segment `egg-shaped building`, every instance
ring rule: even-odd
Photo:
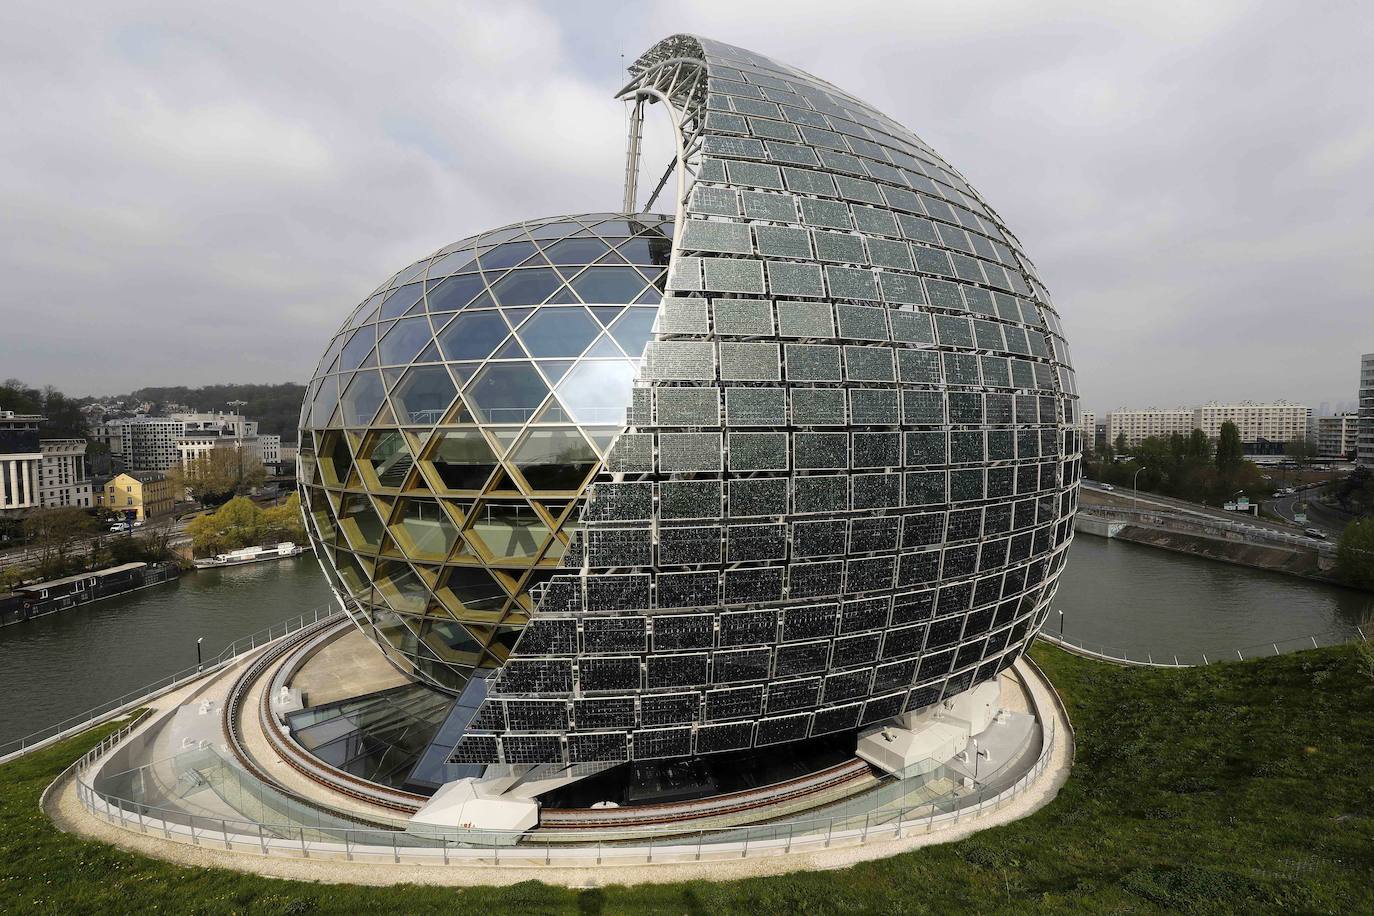
[[[311,534],[342,602],[362,628],[407,671],[443,689],[476,697],[451,761],[468,764],[611,763],[716,754],[834,735],[928,707],[993,679],[1016,660],[1044,622],[1072,534],[1081,452],[1074,376],[1057,314],[1015,236],[964,178],[916,136],[873,108],[815,77],[737,47],[676,35],[641,56],[621,97],[633,102],[626,210],[636,208],[640,117],[655,105],[667,113],[679,153],[660,189],[673,216],[593,214],[521,222],[450,246],[400,271],[353,311],[319,363],[302,416],[300,474]]]

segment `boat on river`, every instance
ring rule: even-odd
[[[0,626],[18,623],[96,601],[177,580],[181,570],[173,563],[158,563],[132,562],[116,566],[19,587],[12,592],[0,594]]]
[[[248,547],[216,555],[212,557],[194,560],[195,568],[202,569],[242,565],[299,556],[304,552],[305,548],[292,542],[281,542],[274,545]]]

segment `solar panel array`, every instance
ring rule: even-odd
[[[1071,537],[1080,471],[1077,390],[1058,315],[1017,239],[965,180],[914,134],[833,86],[749,51],[689,36],[673,36],[637,60],[629,93],[664,99],[674,108],[688,158],[665,296],[636,382],[627,423],[592,486],[581,525],[486,702],[501,727],[472,731],[454,748],[454,762],[497,763],[646,759],[724,752],[844,731],[927,706],[995,677],[1018,657],[1045,619]],[[566,704],[568,728],[540,733],[511,726],[509,705],[538,698]]]

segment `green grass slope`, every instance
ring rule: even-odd
[[[1271,659],[1184,670],[1119,669],[1038,645],[1033,653],[1065,698],[1077,731],[1078,753],[1072,776],[1054,803],[1030,818],[967,839],[845,869],[720,883],[703,881],[571,891],[530,881],[510,888],[362,887],[319,885],[260,878],[222,870],[190,870],[61,834],[38,811],[39,794],[55,774],[102,736],[96,731],[0,768],[0,912],[27,913],[578,913],[1101,913],[1374,912],[1374,669],[1355,647],[1324,649]]]

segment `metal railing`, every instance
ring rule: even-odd
[[[332,605],[326,605],[234,641],[216,655],[203,661],[200,665],[188,667],[35,732],[0,744],[0,763],[43,745],[82,731],[106,719],[126,712],[140,703],[180,686],[221,667],[267,643],[338,613],[339,609]]]
[[[1215,650],[1186,650],[1182,653],[1129,650],[1098,644],[1092,644],[1079,640],[1042,631],[1038,635],[1039,639],[1073,653],[1099,660],[1119,664],[1150,667],[1183,668],[1229,661],[1239,661],[1272,656],[1309,649],[1362,641],[1369,638],[1362,626],[1352,625],[1348,628],[1339,628],[1301,636],[1281,639],[1229,649]]]
[[[312,824],[268,823],[193,814],[145,804],[98,791],[88,778],[92,765],[122,740],[113,735],[88,752],[75,767],[77,795],[92,814],[118,827],[175,841],[267,856],[422,864],[443,864],[584,867],[609,864],[644,864],[749,858],[867,844],[870,840],[908,838],[985,817],[1006,807],[1038,782],[1051,762],[1057,743],[1055,719],[1049,718],[1035,764],[1010,785],[996,790],[986,786],[965,792],[954,791],[906,805],[910,791],[903,790],[890,809],[751,825],[684,830],[680,823],[652,831],[640,828],[633,839],[599,839],[589,830],[498,831],[422,829],[392,830]]]

